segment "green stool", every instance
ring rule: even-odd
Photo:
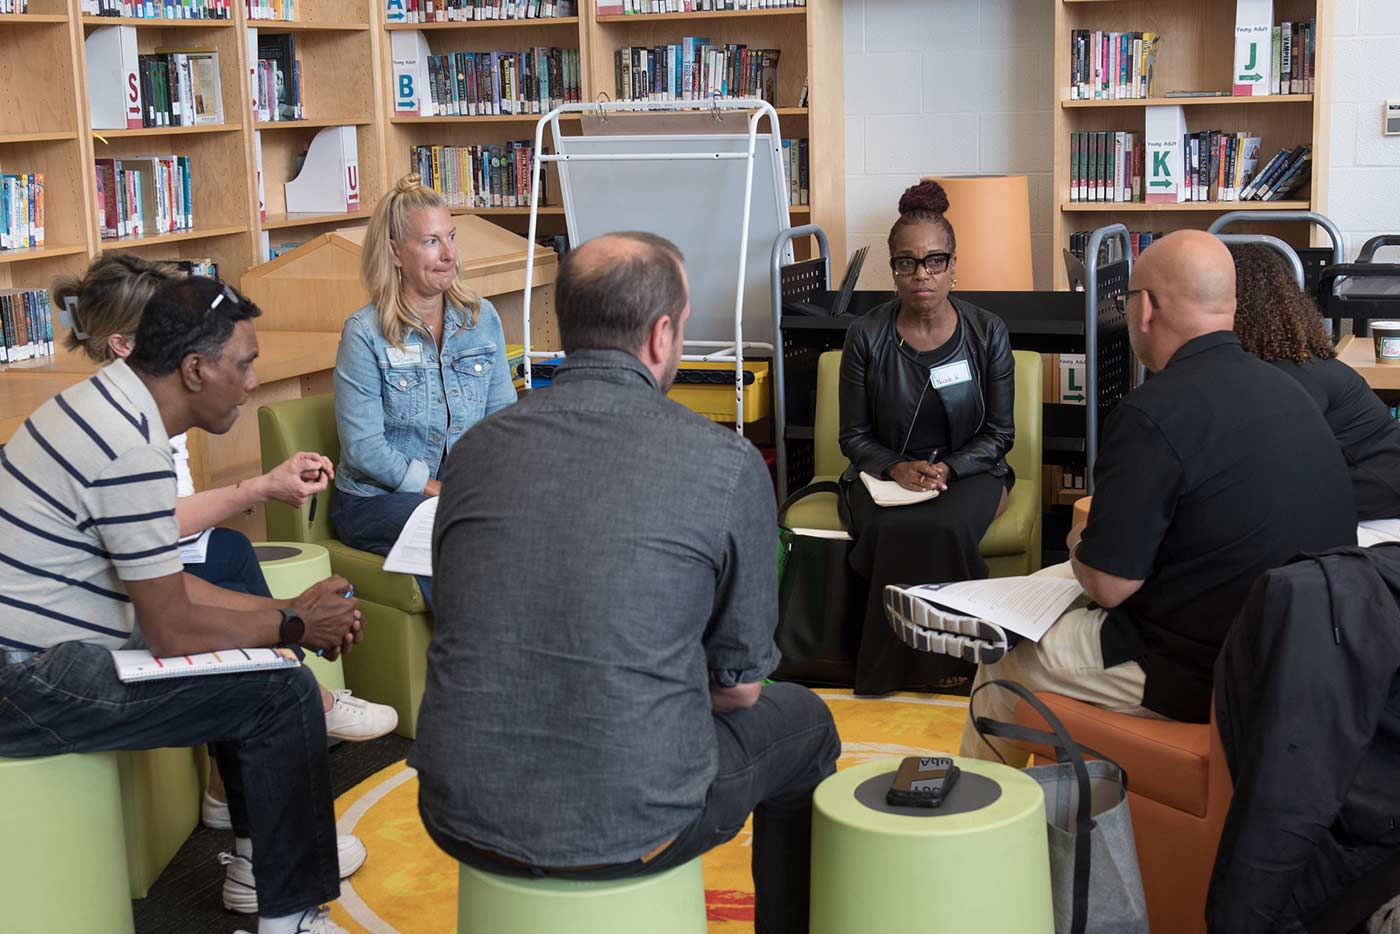
[[[586,882],[553,878],[537,879],[496,875],[460,865],[459,884],[458,934],[676,934],[706,934],[707,920],[701,862],[697,859],[667,872],[625,880],[602,882]]]
[[[99,932],[103,934],[130,934],[133,930],[117,762],[113,753],[92,753],[29,759],[0,759],[0,827],[4,828],[4,842],[0,847],[0,926],[8,934],[52,934],[56,932]]]
[[[962,774],[940,809],[888,808],[883,802],[900,760],[876,761],[844,770],[822,782],[814,794],[810,929],[813,934],[838,934],[874,928],[892,931],[976,931],[980,934],[1050,934],[1054,931],[1043,790],[1032,779],[1009,767],[973,759],[957,758]]]
[[[314,584],[330,576],[332,572],[329,553],[325,547],[317,544],[293,542],[263,542],[254,545],[254,550],[272,596],[278,599],[293,599]],[[345,681],[341,660],[330,661],[307,651],[303,662],[312,671],[321,685],[331,691],[344,689]]]

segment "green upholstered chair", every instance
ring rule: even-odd
[[[706,934],[707,918],[701,861],[697,859],[663,873],[618,881],[590,882],[553,878],[536,879],[490,874],[461,864],[459,874],[458,934],[654,934]]]
[[[359,697],[394,707],[399,717],[398,733],[412,739],[425,682],[426,654],[432,631],[432,618],[413,575],[384,572],[382,557],[344,545],[334,538],[328,490],[323,494],[313,522],[308,523],[309,504],[299,509],[271,501],[266,508],[268,538],[283,542],[317,542],[329,551],[332,570],[354,584],[364,618],[364,641],[343,659],[345,684]],[[258,414],[263,468],[270,469],[298,451],[317,451],[338,463],[340,450],[332,395],[320,395],[262,406]]]
[[[1042,359],[1038,353],[1014,350],[1016,386],[1014,412],[1016,439],[1006,458],[1017,477],[1006,510],[992,522],[979,547],[992,577],[1025,575],[1039,569],[1041,561],[1042,421]],[[837,480],[849,463],[839,446],[839,379],[841,351],[828,351],[819,358],[814,443],[814,481]],[[834,493],[816,493],[795,503],[787,512],[785,526],[842,531]]]
[[[0,929],[9,934],[55,934],[59,932],[101,932],[105,934],[132,934],[133,924],[124,849],[123,812],[116,753],[92,753],[28,759],[0,759],[0,828],[4,828],[0,851]]]

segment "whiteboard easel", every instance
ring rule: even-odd
[[[706,101],[576,103],[556,107],[537,122],[529,220],[524,308],[524,381],[532,386],[532,360],[559,357],[560,351],[531,349],[530,307],[541,173],[545,162],[557,163],[570,242],[574,246],[601,234],[621,230],[645,230],[669,238],[683,250],[691,292],[692,319],[687,328],[708,336],[684,343],[703,352],[683,354],[682,359],[735,363],[735,426],[743,433],[743,365],[745,348],[773,351],[772,342],[744,341],[746,297],[750,310],[750,327],[765,335],[771,324],[766,260],[777,234],[789,226],[788,190],[781,165],[781,136],[776,111],[765,101],[753,99],[715,99]],[[605,123],[610,114],[671,113],[667,129],[690,118],[698,123],[695,133],[563,136],[558,125],[561,113],[590,113]],[[747,113],[747,133],[719,135],[704,132],[704,122],[735,111]],[[550,126],[557,152],[543,155],[544,128]],[[732,319],[732,339],[716,324]],[[682,175],[667,163],[690,162]],[[769,120],[770,133],[758,134],[759,121]],[[723,283],[737,270],[732,289]]]

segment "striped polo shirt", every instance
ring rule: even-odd
[[[153,396],[125,362],[118,361],[45,403],[27,419],[0,453],[0,647],[35,650],[76,639],[119,648],[132,633],[135,613],[122,581],[150,579],[181,572],[175,515],[176,479],[169,439]]]

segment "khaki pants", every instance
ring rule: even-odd
[[[1087,606],[1091,602],[1085,594],[1065,611],[1038,643],[1024,639],[998,663],[979,666],[972,689],[994,679],[1014,680],[1034,692],[1052,692],[1119,713],[1161,719],[1158,715],[1141,706],[1145,682],[1144,670],[1134,661],[1104,668],[1099,634],[1108,612]],[[977,715],[1010,722],[1019,697],[995,686],[978,694],[974,701]],[[973,727],[971,706],[961,740],[960,755],[996,761],[997,757]],[[1023,766],[1030,754],[999,738],[995,742],[1010,765]],[[1036,571],[1036,576],[1074,577],[1069,562]]]

